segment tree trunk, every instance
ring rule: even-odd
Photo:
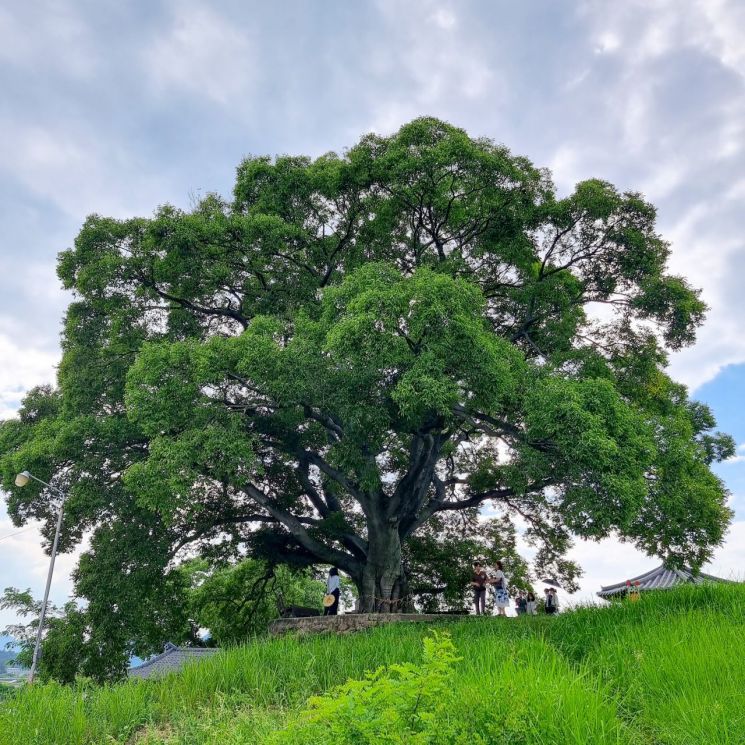
[[[403,605],[407,602],[405,577],[402,565],[401,543],[397,524],[384,523],[382,518],[381,522],[368,528],[368,551],[367,562],[357,583],[360,597],[359,612],[388,613],[403,612]]]

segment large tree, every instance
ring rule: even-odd
[[[211,194],[187,212],[165,205],[150,219],[89,217],[71,249],[60,255],[59,275],[74,297],[67,313],[57,388],[32,391],[17,418],[1,426],[2,468],[15,521],[43,517],[51,531],[55,495],[13,488],[13,472],[28,468],[71,492],[65,526],[65,547],[92,528],[93,538],[78,576],[80,593],[91,595],[104,579],[130,598],[157,580],[179,550],[190,546],[207,553],[251,551],[289,562],[334,564],[353,577],[365,610],[396,611],[409,593],[405,568],[408,544],[462,512],[471,530],[479,531],[476,513],[485,506],[518,521],[538,548],[537,570],[569,575],[575,570],[562,557],[573,535],[598,539],[613,533],[671,562],[700,564],[721,541],[730,517],[724,487],[708,466],[732,452],[732,439],[714,432],[714,417],[664,372],[668,351],[692,343],[706,307],[685,279],[667,273],[669,246],[656,232],[655,209],[640,196],[595,179],[580,183],[569,196],[558,198],[548,172],[501,147],[434,119],[422,117],[388,138],[370,134],[341,156],[248,158],[239,167],[232,201]],[[126,603],[109,600],[100,609],[120,616]]]

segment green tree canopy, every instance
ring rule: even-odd
[[[573,535],[598,539],[613,533],[671,562],[701,564],[721,541],[730,517],[724,487],[708,466],[732,452],[732,439],[714,432],[713,415],[664,372],[668,352],[692,343],[706,307],[685,279],[667,273],[669,246],[657,233],[654,208],[639,195],[597,180],[582,181],[568,197],[558,197],[548,172],[506,149],[432,118],[421,118],[389,137],[369,135],[341,156],[248,158],[239,167],[232,201],[210,194],[188,212],[164,205],[152,217],[121,220],[92,215],[59,263],[60,278],[75,297],[67,312],[58,387],[32,390],[16,418],[0,428],[3,482],[16,523],[39,516],[51,531],[55,495],[12,486],[13,473],[26,468],[70,492],[64,534],[67,549],[88,529],[94,533],[78,574],[78,589],[104,621],[113,605],[121,627],[166,625],[177,583],[170,569],[184,547],[211,557],[253,553],[301,566],[316,562],[337,565],[355,581],[365,610],[396,610],[411,592],[406,569],[416,559],[409,549],[428,535],[447,540],[451,516],[463,515],[466,530],[480,531],[474,515],[485,506],[521,525],[538,550],[536,570],[571,577],[577,570],[563,558]]]
[[[40,681],[55,680],[64,684],[72,684],[79,675],[92,678],[100,683],[116,680],[122,676],[127,667],[130,645],[122,645],[117,638],[110,638],[101,633],[101,628],[91,624],[88,614],[72,600],[60,608],[48,604],[45,625],[45,631],[37,671]],[[14,611],[18,621],[5,628],[5,633],[12,637],[18,650],[14,661],[30,669],[32,665],[41,607],[41,601],[36,601],[29,590],[23,591],[10,587],[0,597],[0,608]]]
[[[244,642],[250,638],[266,634],[270,621],[280,617],[280,611],[291,606],[301,606],[321,612],[326,583],[314,578],[310,570],[292,571],[285,566],[276,566],[265,562],[249,559],[222,566],[211,566],[205,559],[195,559],[183,564],[181,569],[189,578],[188,602],[190,616],[198,626],[209,630],[211,642],[220,647]]]

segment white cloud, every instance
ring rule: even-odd
[[[567,596],[567,602],[571,604],[593,602],[597,600],[596,592],[603,586],[638,575],[660,563],[658,559],[648,556],[631,545],[610,538],[600,541],[577,541],[568,558],[578,562],[584,571],[578,591],[571,596]]]
[[[717,54],[725,64],[739,73],[745,75],[745,48],[743,44],[743,30],[745,26],[745,6],[736,0],[699,0],[697,7],[708,23],[699,28],[702,32],[701,44],[713,54]]]
[[[587,173],[581,165],[581,149],[573,145],[563,144],[557,148],[548,164],[557,190],[560,196],[569,194],[573,191],[576,184],[587,177]]]
[[[440,8],[434,12],[431,17],[432,22],[440,28],[444,30],[448,30],[454,28],[457,22],[456,16],[449,10],[444,8]]]
[[[54,378],[54,367],[58,360],[58,354],[40,350],[34,346],[33,339],[24,345],[8,337],[0,327],[0,420],[12,417],[17,411],[20,401],[27,390],[37,385],[53,382]]]
[[[621,40],[618,35],[611,31],[604,31],[598,36],[595,50],[597,54],[612,53],[619,49],[621,45]]]
[[[704,567],[704,571],[726,579],[734,579],[740,581],[745,581],[745,520],[739,520],[732,523],[726,537],[726,543],[716,552],[712,561]]]
[[[506,103],[507,90],[506,81],[491,57],[474,38],[468,24],[460,20],[467,15],[455,9],[439,7],[429,0],[403,5],[393,0],[377,0],[377,5],[388,41],[384,48],[377,49],[375,67],[378,74],[387,77],[383,94],[370,101],[370,111],[363,130],[390,133],[412,118],[426,114],[443,116],[460,125],[466,124],[467,110],[474,106],[482,109],[484,100],[489,100],[489,116],[494,117]],[[430,33],[422,33],[422,17],[430,19],[436,30]],[[365,68],[371,64],[365,56]]]
[[[32,256],[8,252],[4,254],[0,253],[0,287],[4,286],[15,288],[23,298],[31,307],[46,308],[56,311],[62,308],[69,296],[63,289],[56,275],[56,262],[36,259]],[[21,317],[2,314],[0,310],[0,332],[4,331],[17,339],[21,339]],[[33,344],[38,342],[39,338],[47,339],[55,333],[56,327],[42,329],[33,339],[23,340]],[[61,312],[57,319],[61,320]]]
[[[745,362],[745,335],[741,334],[740,320],[745,314],[745,296],[728,294],[726,281],[735,260],[745,255],[745,240],[742,236],[740,181],[745,164],[742,135],[745,123],[745,6],[733,0],[702,0],[685,4],[685,9],[673,0],[652,3],[635,0],[610,5],[586,2],[579,12],[597,49],[612,54],[612,59],[592,68],[593,73],[580,80],[589,97],[592,87],[597,100],[591,116],[597,131],[583,130],[581,141],[564,140],[557,148],[554,165],[559,185],[578,176],[588,178],[599,165],[602,175],[624,188],[641,189],[659,208],[660,233],[672,243],[671,269],[688,277],[711,308],[697,345],[672,357],[671,373],[694,389],[714,377],[725,365]],[[620,149],[613,143],[618,137]]]
[[[32,64],[55,68],[55,72],[62,72],[68,76],[81,79],[89,77],[95,69],[90,29],[78,7],[73,3],[57,0],[52,2],[5,4],[0,7],[0,58],[12,65]]]
[[[197,2],[170,3],[172,13],[171,26],[165,34],[156,38],[153,45],[144,51],[143,64],[157,90],[177,89],[209,99],[226,106],[244,107],[261,63],[254,53],[245,28],[239,29],[226,18],[213,11],[208,5]]]
[[[63,121],[43,124],[23,122],[15,113],[12,118],[0,119],[0,172],[17,181],[37,197],[48,201],[79,223],[92,212],[120,218],[149,213],[173,192],[156,170],[134,157],[123,144],[107,138],[98,132],[93,137],[84,121]]]

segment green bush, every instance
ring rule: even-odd
[[[452,682],[455,662],[459,659],[449,635],[434,631],[432,637],[424,638],[424,659],[421,665],[406,663],[380,667],[360,680],[351,680],[322,696],[311,697],[308,707],[296,721],[270,741],[280,745],[293,745],[300,743],[320,742],[327,738],[340,745],[347,743],[361,745],[376,743],[389,743],[393,745],[412,745],[442,742],[447,712],[452,704]]]

